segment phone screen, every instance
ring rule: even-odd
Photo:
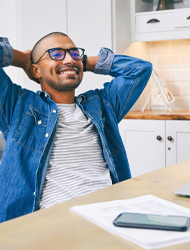
[[[180,216],[166,216],[156,215],[144,214],[126,213],[122,213],[115,219],[114,224],[114,225],[118,226],[131,227],[144,228],[157,229],[181,231],[186,231],[188,227],[189,223],[189,218]]]

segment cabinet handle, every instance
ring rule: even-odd
[[[190,16],[186,18],[188,19],[186,20],[190,20]]]
[[[157,19],[150,19],[151,20],[147,21],[147,25],[149,23],[154,23],[161,22]]]
[[[157,136],[157,140],[160,140],[158,141],[162,140],[162,137],[161,136]]]
[[[166,138],[170,141],[172,141],[174,139],[170,136],[169,136]]]

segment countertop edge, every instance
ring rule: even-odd
[[[156,120],[190,120],[190,112],[186,110],[180,111],[171,111],[173,112],[164,111],[160,110],[162,111],[147,110],[149,111],[140,112],[142,111],[129,111],[129,113],[123,118],[126,119],[139,119]]]

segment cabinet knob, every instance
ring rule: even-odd
[[[147,25],[149,23],[154,23],[161,22],[157,19],[150,19],[151,20],[147,21]]]
[[[188,19],[186,20],[190,20],[190,16],[186,18]]]
[[[169,136],[166,138],[170,141],[172,141],[174,139],[170,136]]]
[[[162,137],[158,135],[157,138],[157,140],[160,140],[158,141],[162,140]]]

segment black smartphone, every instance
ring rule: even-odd
[[[121,213],[113,222],[114,226],[125,227],[135,228],[148,229],[164,230],[173,231],[185,231],[189,228],[190,221],[188,217],[179,216],[175,216],[155,215],[148,214],[132,213]]]

